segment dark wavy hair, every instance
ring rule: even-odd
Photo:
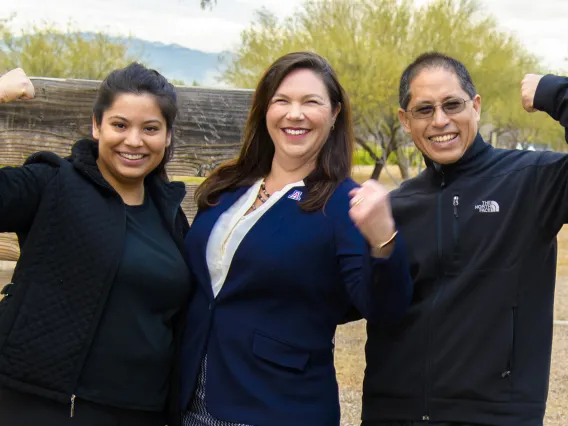
[[[171,133],[171,142],[165,151],[164,157],[154,171],[166,179],[165,165],[173,158],[174,148],[173,126],[178,112],[177,97],[174,86],[163,76],[159,72],[147,68],[139,63],[133,62],[125,68],[114,70],[106,77],[100,86],[93,107],[93,115],[98,126],[102,124],[103,113],[112,106],[117,96],[124,93],[141,94],[151,94],[156,100],[162,114],[166,121],[167,131]]]
[[[195,198],[199,208],[206,208],[215,205],[220,194],[244,186],[248,186],[267,175],[271,169],[275,148],[267,128],[266,115],[271,100],[283,80],[292,72],[299,69],[310,70],[320,77],[326,88],[334,111],[341,107],[333,128],[318,155],[315,168],[305,180],[307,195],[300,205],[304,211],[315,211],[323,208],[341,181],[351,175],[354,134],[349,100],[335,73],[326,59],[314,53],[308,52],[298,52],[288,54],[276,60],[264,73],[257,86],[252,99],[252,103],[243,133],[242,146],[239,156],[221,165],[200,185],[195,194]]]

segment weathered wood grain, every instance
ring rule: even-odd
[[[52,151],[62,155],[68,155],[72,144],[78,139],[91,136],[91,125],[92,107],[100,82],[80,80],[32,79],[36,90],[35,100],[9,103],[0,105],[0,165],[19,165],[31,154],[40,150]],[[248,90],[233,90],[186,87],[177,87],[179,113],[174,130],[174,140],[175,146],[174,157],[167,170],[171,175],[204,176],[221,162],[234,157],[239,152],[241,134],[247,115],[252,92]]]
[[[71,146],[76,140],[91,136],[92,107],[100,81],[31,78],[37,93],[35,99],[28,101],[19,101],[0,105],[0,165],[21,165],[28,156],[38,151],[52,151],[64,156],[69,155]],[[252,90],[232,90],[186,87],[177,87],[179,112],[174,129],[174,157],[167,169],[170,176],[205,176],[220,163],[237,155],[241,144],[241,134],[248,112]],[[0,260],[17,260],[19,253],[16,237],[11,234],[0,234]],[[196,213],[193,196],[197,184],[186,184],[188,194],[182,204],[190,222]]]
[[[0,260],[5,261],[16,261],[19,256],[19,247],[17,239],[15,234],[10,234],[4,233],[0,235]]]

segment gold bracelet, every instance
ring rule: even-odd
[[[395,230],[395,231],[389,239],[385,242],[374,246],[375,249],[380,250],[384,248],[386,246],[390,244],[394,240],[398,233],[398,230]]]

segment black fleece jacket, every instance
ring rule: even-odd
[[[554,152],[536,152],[495,149],[478,135],[464,156],[455,164],[439,166],[428,160],[426,170],[393,192],[391,198],[396,223],[407,244],[415,290],[412,305],[402,322],[387,329],[368,323],[367,366],[364,383],[363,419],[370,421],[392,420],[450,422],[499,426],[542,426],[547,398],[551,352],[556,261],[556,235],[568,218],[568,155]],[[568,128],[568,78],[547,75],[540,81],[534,105]]]
[[[34,394],[64,402],[71,403],[83,365],[99,323],[122,254],[126,228],[125,206],[120,196],[103,178],[96,165],[97,145],[93,141],[81,140],[73,146],[71,157],[64,159],[52,153],[39,153],[30,157],[22,167],[0,169],[0,232],[16,232],[19,239],[21,254],[13,275],[13,283],[4,288],[0,306],[0,384],[24,392]],[[154,173],[145,178],[147,188],[180,251],[184,251],[183,240],[190,226],[179,205],[185,194],[185,186],[181,182],[168,183]],[[180,301],[180,310],[184,305],[184,301]]]

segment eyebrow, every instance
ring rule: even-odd
[[[454,99],[459,99],[460,97],[461,96],[454,95],[450,95],[443,98],[442,102],[443,102]],[[427,100],[416,101],[416,105],[421,105],[425,104],[432,105],[434,102]]]
[[[303,96],[302,99],[305,99],[313,97],[317,98],[321,100],[324,100],[324,98],[316,94],[310,94]],[[289,99],[289,96],[286,95],[281,93],[275,93],[273,97],[274,98],[279,97],[287,99]]]
[[[118,119],[128,122],[130,121],[126,118],[120,115],[114,115],[109,117],[109,121],[111,119]],[[158,119],[151,119],[143,122],[143,124],[149,124],[153,123],[162,124],[162,123],[163,122]]]

